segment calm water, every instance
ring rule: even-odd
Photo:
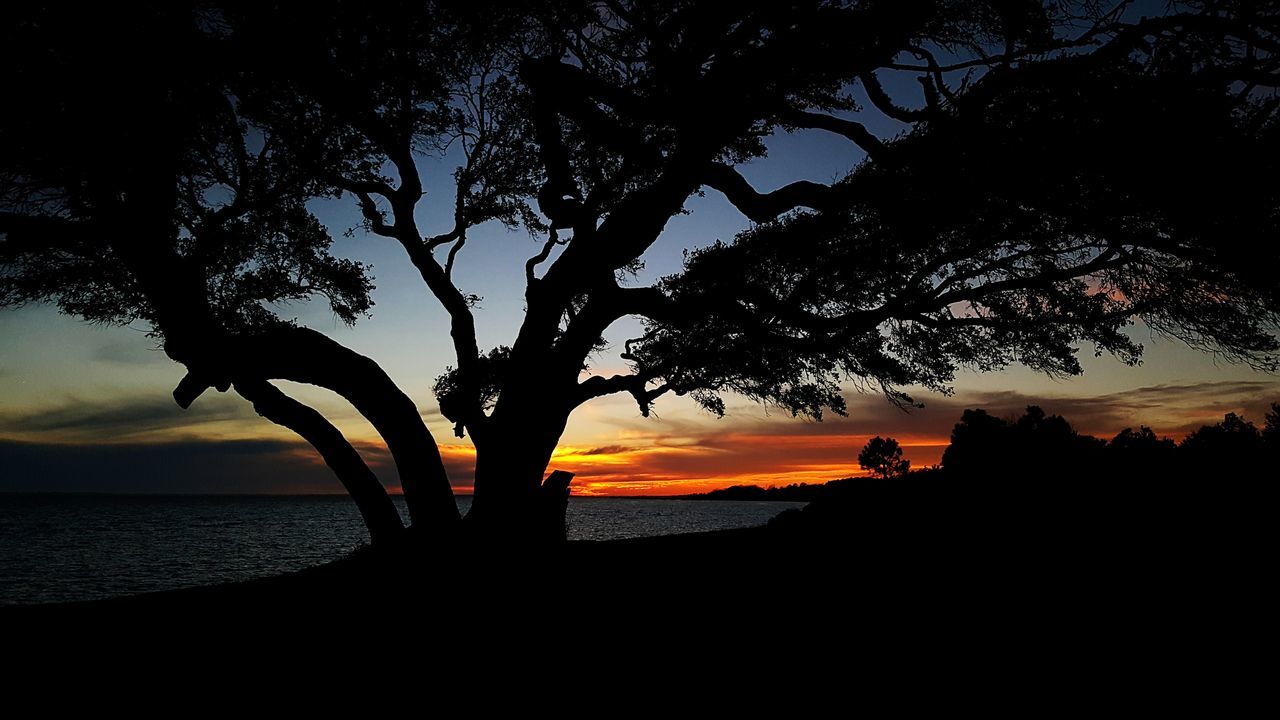
[[[368,540],[355,506],[346,497],[0,495],[0,604],[79,600],[238,580],[281,573],[337,559]],[[595,540],[713,530],[760,525],[784,509],[803,503],[694,501],[658,499],[572,498],[567,513],[570,538]],[[470,498],[459,498],[461,510],[466,511]]]

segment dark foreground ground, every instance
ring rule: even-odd
[[[924,619],[980,613],[1033,614],[1071,607],[1063,622],[1079,620],[1102,604],[1117,611],[1130,605],[1135,618],[1162,615],[1202,598],[1226,599],[1243,607],[1259,601],[1273,565],[1270,507],[1239,494],[1142,494],[1113,498],[1012,494],[1005,489],[948,491],[925,482],[866,481],[798,511],[788,511],[761,528],[605,542],[570,542],[559,546],[485,547],[442,541],[382,551],[364,549],[336,562],[272,578],[84,603],[6,608],[3,619],[165,615],[210,620],[237,616],[359,618],[406,612],[445,631],[461,631],[477,623],[521,626],[536,621],[554,626],[593,621],[794,624],[806,625],[847,612],[877,612],[875,608]]]
[[[337,562],[269,579],[69,605],[0,610],[6,688],[21,694],[50,682],[57,688],[39,695],[44,705],[75,697],[173,709],[230,700],[249,687],[280,698],[282,712],[301,701],[331,703],[360,692],[362,712],[372,687],[421,697],[425,711],[447,698],[481,706],[559,709],[563,699],[611,687],[594,707],[610,716],[650,701],[671,708],[771,707],[789,716],[820,716],[864,706],[1041,710],[1149,709],[1161,703],[1217,714],[1244,704],[1242,690],[1271,681],[1250,648],[1267,652],[1274,634],[1272,505],[1229,493],[1082,503],[1068,496],[1013,497],[1006,492],[940,492],[921,483],[867,484],[780,516],[767,527],[636,540],[482,549],[454,544],[379,553],[364,550]],[[108,689],[90,694],[79,685],[95,677]]]
[[[331,712],[341,697],[359,692],[364,715],[374,686],[412,699],[418,712],[436,709],[446,700],[466,702],[468,709],[506,705],[560,712],[564,700],[606,689],[593,710],[611,716],[652,703],[656,712],[775,708],[786,717],[824,716],[863,707],[1016,710],[1018,717],[1046,709],[1143,713],[1174,704],[1185,715],[1245,714],[1256,706],[1249,693],[1271,685],[1270,664],[1259,661],[1274,644],[1275,495],[1258,474],[1237,482],[1172,482],[1154,475],[1128,483],[958,483],[934,475],[903,481],[858,481],[755,529],[622,541],[488,548],[454,542],[383,552],[361,551],[336,562],[275,578],[79,604],[0,609],[0,683],[15,696],[35,692],[42,708],[77,699],[177,711],[236,699],[243,689],[278,697],[281,711],[297,712],[299,702],[323,702]],[[105,689],[90,693],[83,683],[96,679]],[[235,709],[267,707],[256,699]]]

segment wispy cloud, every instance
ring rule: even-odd
[[[923,394],[918,397],[925,407],[902,412],[877,395],[859,394],[848,395],[849,417],[831,416],[821,422],[798,420],[776,414],[768,417],[752,406],[742,406],[723,422],[727,428],[779,435],[892,435],[899,438],[945,438],[965,408],[981,408],[1002,417],[1020,415],[1028,405],[1037,405],[1049,412],[1064,416],[1081,432],[1109,437],[1125,427],[1144,423],[1166,434],[1180,435],[1207,422],[1215,422],[1230,411],[1260,420],[1272,402],[1280,400],[1280,380],[1210,382],[1148,386],[1122,392],[1091,395],[1031,394],[1015,390],[962,393],[951,397]],[[626,422],[630,429],[644,430],[643,422]],[[703,423],[703,431],[713,423]]]
[[[135,438],[139,435],[167,431],[189,433],[195,427],[205,423],[254,420],[255,416],[251,407],[241,399],[211,393],[184,411],[169,397],[142,398],[126,398],[116,401],[94,401],[72,398],[47,407],[20,410],[0,409],[0,434],[11,438],[60,442],[112,442]]]
[[[324,465],[316,463],[310,447],[297,443],[269,440],[187,441],[161,443],[73,444],[26,443],[0,440],[0,491],[215,493],[315,493],[342,492],[342,488]]]
[[[1153,385],[1122,392],[1087,396],[1057,396],[1037,397],[1015,392],[988,393],[966,398],[966,406],[993,409],[1005,414],[1017,412],[1027,404],[1040,404],[1046,411],[1062,415],[1080,431],[1107,437],[1126,427],[1146,424],[1165,434],[1181,436],[1205,424],[1219,421],[1227,412],[1235,412],[1260,421],[1271,403],[1280,399],[1280,380],[1256,380]]]

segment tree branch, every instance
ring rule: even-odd
[[[943,307],[959,302],[972,302],[995,293],[1041,287],[1046,287],[1055,282],[1079,278],[1121,264],[1114,260],[1119,251],[1112,246],[1095,258],[1080,265],[1056,269],[1051,271],[1039,272],[1029,277],[1016,277],[952,291],[931,296],[929,302],[939,307]]]
[[[474,318],[468,298],[454,285],[449,275],[433,256],[428,241],[424,241],[417,227],[414,211],[422,193],[422,185],[408,141],[383,146],[382,150],[396,167],[401,182],[392,199],[392,210],[395,221],[390,228],[391,234],[402,246],[428,288],[450,316],[452,338],[464,391],[459,398],[460,417],[473,434],[481,432],[486,418],[483,411],[475,378],[478,372],[479,354]],[[465,233],[465,225],[454,228]]]
[[[659,321],[674,323],[680,319],[678,310],[668,297],[655,287],[623,288],[615,285],[592,292],[585,306],[569,324],[557,345],[557,352],[575,367],[586,360],[604,333],[614,322],[628,315],[636,315]]]
[[[385,215],[377,206],[371,195],[365,192],[354,192],[358,200],[362,215],[369,224],[371,231],[378,235],[386,237],[397,237],[395,227],[386,223]]]
[[[0,235],[5,236],[0,244],[0,257],[9,258],[25,253],[38,253],[53,250],[73,251],[86,236],[87,229],[84,224],[56,217],[8,212],[0,212]]]
[[[449,251],[444,269],[445,278],[452,283],[452,271],[454,267],[456,256],[466,243],[466,236],[465,232],[459,232],[456,241]]]
[[[956,102],[956,96],[946,84],[943,73],[938,62],[933,54],[922,46],[912,45],[910,51],[927,62],[932,79],[932,86],[922,77],[920,82],[925,88],[927,98],[931,98],[930,107],[937,107],[936,94],[940,93],[951,103]]]
[[[671,390],[669,385],[663,384],[651,390],[646,387],[652,378],[644,374],[629,374],[627,375],[614,375],[607,378],[599,376],[592,376],[578,385],[578,395],[575,399],[575,405],[581,404],[591,399],[621,392],[629,392],[636,401],[643,416],[649,418],[652,402],[657,398]]]
[[[261,379],[280,379],[325,387],[350,402],[374,427],[384,439],[395,462],[413,523],[425,527],[444,528],[459,518],[439,449],[416,406],[374,360],[362,355],[309,328],[282,325],[251,335],[231,336],[218,344],[218,356],[187,357],[180,360],[190,371],[175,391],[175,398],[187,405],[210,386],[206,378],[230,376],[238,383]]]
[[[335,175],[329,177],[329,181],[341,189],[356,194],[380,195],[389,200],[395,197],[397,191],[384,181],[367,179],[363,180],[352,179]]]
[[[250,402],[259,415],[298,434],[314,447],[333,471],[356,504],[369,530],[372,543],[378,544],[396,540],[403,534],[404,528],[397,510],[383,486],[355,449],[335,426],[328,422],[320,413],[288,396],[267,381],[259,379],[238,379],[235,383],[236,392]]]
[[[526,261],[525,270],[527,289],[533,286],[536,281],[535,270],[538,265],[546,261],[554,247],[559,244],[565,244],[559,238],[556,228],[552,227],[549,232],[548,240],[544,244],[542,248],[537,254]]]
[[[800,206],[822,210],[832,201],[833,189],[829,186],[807,181],[797,181],[771,192],[762,194],[751,187],[744,177],[731,167],[720,163],[711,163],[704,176],[705,184],[723,193],[730,202],[753,222],[764,223]]]
[[[874,159],[878,159],[885,150],[885,144],[860,123],[824,114],[805,111],[790,111],[781,116],[780,120],[786,125],[798,128],[820,129],[841,135],[852,141]]]
[[[926,110],[912,110],[898,106],[892,100],[879,81],[874,72],[867,72],[858,76],[872,103],[885,115],[893,119],[906,123],[914,123],[928,118],[931,113]]]

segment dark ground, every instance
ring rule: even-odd
[[[550,709],[590,687],[610,713],[650,701],[670,707],[746,708],[826,715],[834,707],[927,707],[1148,709],[1175,701],[1181,709],[1219,710],[1242,704],[1237,688],[1261,687],[1267,667],[1245,651],[1270,647],[1274,601],[1271,525],[1258,522],[1271,506],[1198,498],[1083,513],[1080,502],[994,503],[982,495],[939,494],[900,484],[860,484],[850,497],[816,501],[761,528],[644,539],[488,550],[444,545],[390,552],[360,551],[340,561],[274,578],[69,605],[0,609],[11,688],[27,687],[17,677],[37,676],[59,688],[44,700],[84,693],[71,681],[90,676],[110,678],[108,696],[131,703],[162,702],[157,678],[173,678],[202,704],[258,687],[292,709],[297,701],[328,703],[379,683],[399,697],[405,690],[456,700],[479,706],[508,703]]]

